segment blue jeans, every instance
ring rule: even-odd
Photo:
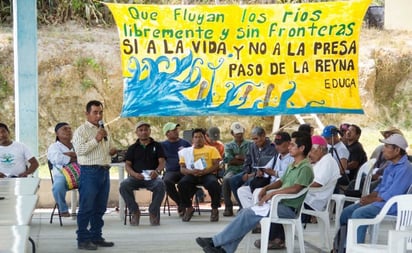
[[[163,180],[159,177],[153,180],[139,180],[132,177],[128,177],[127,179],[123,180],[121,184],[119,189],[120,193],[128,207],[130,212],[133,213],[138,211],[139,207],[136,202],[134,194],[134,190],[137,190],[141,188],[145,188],[148,190],[153,192],[152,199],[149,209],[150,214],[154,215],[160,219],[160,207],[165,195],[165,186]]]
[[[81,165],[80,168],[81,172],[79,188],[79,209],[77,219],[78,230],[77,231],[77,239],[79,243],[90,241],[97,241],[102,239],[102,228],[104,224],[103,217],[106,210],[110,187],[110,179],[109,170],[102,166],[93,166]]]
[[[63,176],[55,176],[54,179],[52,190],[54,198],[58,206],[60,213],[67,212],[68,212],[68,207],[65,199],[68,189],[65,177]]]
[[[227,253],[231,253],[235,252],[239,244],[245,235],[255,227],[260,221],[263,217],[255,214],[255,212],[250,208],[243,208],[237,215],[234,220],[227,225],[223,230],[212,238],[215,246],[217,247],[221,246]]]
[[[230,223],[219,233],[212,238],[213,242],[216,247],[222,247],[227,253],[231,253],[235,252],[239,244],[246,234],[254,228],[259,223],[263,216],[256,215],[254,211],[250,208],[243,208],[237,215],[234,220]],[[296,213],[289,207],[279,203],[278,210],[278,216],[284,218],[289,218],[296,217]],[[272,223],[271,228],[271,235],[276,234],[283,233],[283,229],[281,232],[277,231],[276,228],[279,226],[283,228],[280,224]]]
[[[375,218],[380,211],[382,209],[371,204],[370,204],[363,206],[357,203],[354,204],[350,205],[343,209],[340,219],[340,225],[347,225],[349,219]],[[364,243],[366,234],[367,226],[361,226],[358,228],[357,241],[359,243]]]

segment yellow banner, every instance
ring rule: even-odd
[[[119,31],[121,58],[124,80],[124,99],[122,117],[158,115],[164,116],[179,115],[263,115],[309,113],[363,113],[359,95],[358,69],[359,35],[363,18],[371,0],[356,0],[352,1],[292,4],[258,5],[194,5],[186,6],[107,4],[114,16]]]

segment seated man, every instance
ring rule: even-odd
[[[58,206],[61,217],[70,217],[65,197],[68,190],[66,179],[62,173],[61,170],[64,166],[72,162],[77,162],[77,157],[73,145],[71,141],[73,136],[72,130],[69,124],[65,122],[61,122],[55,125],[56,141],[48,147],[47,157],[49,161],[53,166],[53,172],[52,170],[54,180],[52,190],[54,198]]]
[[[160,176],[165,166],[165,155],[161,144],[153,140],[150,136],[151,131],[150,126],[148,123],[142,121],[137,123],[136,129],[136,133],[138,137],[136,143],[130,146],[127,151],[125,159],[125,168],[129,175],[130,176],[120,184],[120,193],[132,214],[131,225],[135,226],[139,225],[140,217],[140,212],[139,207],[135,200],[134,191],[143,188],[153,192],[152,201],[149,207],[150,224],[154,226],[160,225],[160,207],[165,194],[165,186],[163,181]]]
[[[244,139],[244,133],[245,129],[239,122],[235,122],[231,124],[230,132],[234,139],[230,142],[225,144],[225,148],[224,149],[225,153],[224,160],[227,166],[223,179],[223,183],[222,188],[225,206],[225,210],[222,216],[233,216],[233,203],[231,198],[232,192],[230,186],[230,178],[235,175],[241,172],[249,145],[252,142]]]
[[[253,142],[249,144],[248,150],[246,154],[245,160],[243,166],[243,171],[231,177],[229,183],[234,196],[238,202],[241,210],[242,206],[238,196],[237,191],[242,185],[249,185],[249,183],[255,176],[258,168],[262,168],[277,154],[276,150],[268,137],[266,137],[266,131],[261,127],[254,127],[251,132],[251,138]]]
[[[354,180],[356,177],[358,171],[362,164],[364,164],[367,160],[366,152],[364,150],[362,145],[359,141],[359,139],[361,135],[361,128],[355,124],[351,124],[346,132],[345,137],[347,142],[346,146],[348,150],[350,155],[349,156],[347,166],[347,170],[349,170],[349,180]]]
[[[216,176],[215,173],[219,168],[219,162],[221,158],[216,148],[205,145],[205,130],[198,128],[192,131],[192,139],[193,147],[182,149],[179,153],[179,162],[181,167],[181,171],[185,176],[179,181],[178,188],[181,195],[181,204],[185,209],[182,221],[187,222],[192,218],[194,211],[191,200],[197,189],[196,185],[203,185],[208,191],[211,198],[211,203],[212,209],[210,221],[215,222],[219,220],[219,215],[218,208],[220,204],[221,188]]]
[[[275,134],[275,138],[274,143],[275,143],[276,155],[260,170],[256,171],[256,178],[251,181],[249,186],[243,186],[238,189],[238,196],[240,201],[243,208],[246,208],[254,205],[255,203],[253,200],[253,192],[255,192],[255,185],[253,182],[259,177],[263,178],[264,177],[268,179],[267,184],[275,181],[282,177],[285,172],[287,168],[293,161],[293,157],[290,156],[288,148],[291,140],[290,135],[286,132],[279,132]],[[260,189],[266,185],[257,185],[257,190],[260,191]]]
[[[176,185],[184,175],[180,171],[180,166],[179,162],[178,151],[186,147],[190,147],[191,145],[189,142],[179,137],[179,124],[169,122],[164,125],[163,129],[163,133],[166,135],[167,139],[161,143],[166,156],[165,173],[163,177],[167,192],[171,199],[175,202],[178,207],[178,212],[181,217],[184,214],[183,209],[181,206],[181,200],[180,195],[177,190]]]
[[[305,198],[304,203],[305,208],[312,210],[323,210],[331,196],[336,185],[328,183],[332,182],[340,177],[340,171],[337,163],[333,157],[328,153],[327,142],[323,137],[316,135],[311,137],[312,143],[312,147],[308,155],[309,159],[313,166],[314,179],[310,186],[315,188],[322,187],[326,185],[330,185],[328,188],[318,192],[312,192],[309,190]],[[276,249],[278,245],[276,241],[276,232],[272,228],[270,231],[268,249]],[[305,222],[311,218],[305,214],[302,214],[302,221]],[[258,240],[253,244],[260,249],[260,240]]]
[[[312,136],[312,148],[308,155],[311,162],[313,164],[314,180],[310,187],[317,188],[323,187],[328,185],[328,188],[325,188],[321,191],[309,191],[305,199],[304,204],[306,209],[321,211],[323,211],[328,201],[332,196],[335,185],[328,184],[341,177],[339,167],[335,159],[328,153],[327,142],[323,137],[315,135],[316,136]],[[302,213],[302,220],[307,221],[305,219],[306,215]]]
[[[27,146],[21,143],[14,141],[10,140],[10,133],[8,128],[6,124],[0,122],[0,178],[9,177],[26,177],[31,174],[35,172],[39,165],[37,159],[33,156],[31,152]],[[29,165],[27,168],[27,163]]]
[[[198,237],[196,241],[203,249],[207,253],[231,253],[235,252],[239,244],[245,235],[257,225],[263,217],[269,215],[270,206],[269,202],[275,194],[294,194],[299,192],[304,188],[309,186],[313,179],[313,174],[311,165],[306,157],[311,149],[311,138],[309,134],[302,132],[294,132],[289,146],[289,153],[294,158],[294,162],[290,164],[286,172],[281,179],[274,182],[261,189],[259,196],[259,201],[258,205],[262,206],[257,214],[256,206],[243,209],[230,224],[229,224],[219,233],[211,238]],[[302,205],[305,195],[298,197],[300,198],[283,200],[278,206],[278,213],[281,218],[295,218],[297,209]],[[277,232],[277,244],[278,248],[284,248],[284,232],[282,224],[272,224],[273,231]]]
[[[407,157],[406,150],[408,146],[406,139],[401,134],[393,134],[387,138],[379,141],[384,143],[383,152],[384,158],[390,163],[384,171],[382,181],[374,191],[368,195],[361,197],[359,203],[355,203],[343,209],[340,220],[341,229],[345,229],[349,219],[374,218],[379,213],[386,202],[392,197],[398,195],[405,194],[412,182],[412,166]],[[357,243],[364,243],[367,226],[361,226],[358,231]],[[389,210],[388,215],[396,215],[396,206],[392,206]]]

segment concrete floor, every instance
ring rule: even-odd
[[[201,248],[195,243],[195,238],[199,236],[206,237],[210,237],[219,231],[233,219],[233,217],[222,217],[223,209],[220,210],[220,221],[213,223],[209,222],[210,212],[204,211],[200,216],[196,212],[190,222],[182,222],[173,208],[170,216],[166,214],[162,214],[161,221],[161,225],[154,227],[149,225],[149,220],[147,216],[141,217],[140,225],[136,227],[126,225],[126,227],[120,219],[119,214],[115,209],[109,209],[104,217],[105,223],[103,230],[103,236],[109,241],[113,241],[116,245],[112,248],[99,248],[97,252],[115,252],[119,253],[128,252],[154,252],[158,253],[163,252],[184,253],[203,252]],[[58,216],[54,217],[53,224],[49,223],[51,209],[36,209],[32,219],[32,223],[30,229],[30,234],[36,245],[36,252],[43,253],[59,253],[88,252],[77,250],[76,234],[75,232],[77,228],[76,220],[71,218],[63,218],[63,227],[59,225]],[[323,251],[315,246],[321,244],[317,230],[317,224],[309,224],[304,231],[305,247],[307,253],[318,252],[330,252],[325,249]],[[243,240],[236,252],[245,252],[256,253],[260,251],[252,245],[254,240],[260,238],[260,234],[248,234]],[[294,252],[299,252],[297,241],[295,241],[295,248]],[[271,251],[281,253],[286,252],[286,250]],[[333,234],[333,227],[329,233]]]

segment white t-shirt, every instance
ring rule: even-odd
[[[274,169],[275,170],[278,172],[278,177],[272,176],[271,177],[271,182],[273,182],[282,177],[286,170],[289,164],[291,164],[294,160],[294,158],[289,155],[291,154],[287,153],[287,154],[283,156],[279,155],[281,154],[277,155],[277,160]],[[265,166],[265,168],[272,168],[273,166],[274,158],[272,158]],[[265,172],[265,177],[269,176],[266,173]]]
[[[313,167],[314,177],[314,181],[322,185],[322,191],[317,191],[313,192],[309,189],[304,202],[315,210],[322,211],[326,205],[332,194],[336,184],[329,183],[340,178],[340,172],[339,167],[337,163],[333,157],[328,153],[321,158]]]
[[[9,177],[10,176],[17,176],[22,173],[26,171],[26,166],[29,160],[34,157],[31,152],[27,146],[21,143],[13,141],[11,145],[7,146],[0,146],[0,172],[4,174]]]

